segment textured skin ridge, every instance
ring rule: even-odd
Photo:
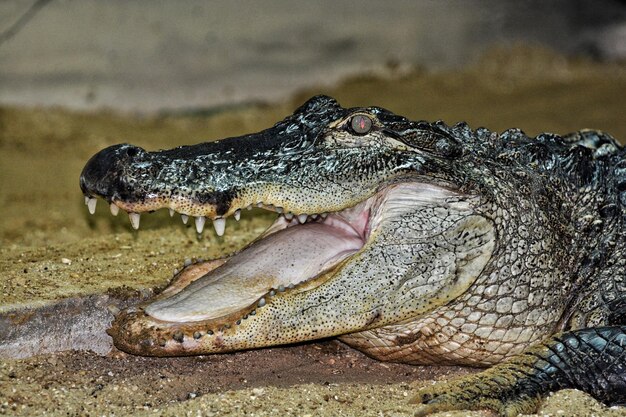
[[[606,324],[611,310],[608,301],[624,298],[626,293],[624,260],[620,248],[624,248],[624,207],[620,202],[613,182],[615,161],[622,161],[625,155],[608,135],[587,131],[564,139],[554,135],[540,135],[538,141],[546,144],[539,159],[527,149],[538,150],[537,142],[517,130],[510,130],[498,136],[483,129],[473,132],[462,123],[452,128],[442,127],[456,137],[466,137],[480,141],[480,136],[490,138],[491,144],[485,148],[488,155],[472,155],[477,165],[483,157],[483,164],[474,175],[492,179],[482,185],[496,204],[481,204],[482,213],[494,219],[500,240],[492,262],[476,281],[472,289],[453,302],[437,309],[428,316],[418,320],[345,336],[343,340],[380,359],[425,364],[442,364],[490,365],[516,354],[560,330]],[[516,205],[510,205],[511,195],[523,196]],[[606,216],[606,206],[617,208],[612,216]],[[580,143],[597,147],[579,150]],[[554,175],[566,170],[567,175]]]
[[[430,413],[455,409],[478,409],[489,408],[504,416],[515,416],[521,413],[533,413],[541,398],[553,391],[569,388],[580,389],[608,404],[625,405],[626,398],[626,326],[605,326],[562,333],[516,357],[479,374],[461,378],[423,390],[413,401],[420,404],[416,415],[426,415]]]
[[[598,399],[610,403],[623,403],[626,390],[626,352],[624,348],[626,344],[626,326],[611,326],[585,329],[566,333],[556,337],[552,343],[548,343],[543,355],[535,355],[546,363],[539,361],[535,366],[537,375],[546,374],[542,379],[554,381],[555,386],[550,386],[551,390],[567,388],[575,388],[588,392]]]

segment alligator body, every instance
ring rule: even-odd
[[[104,149],[89,160],[81,176],[81,187],[91,211],[98,196],[110,203],[114,214],[121,208],[130,213],[132,226],[139,226],[139,213],[164,208],[195,217],[198,231],[211,219],[219,235],[223,234],[226,218],[253,204],[279,213],[275,222],[262,236],[231,257],[188,266],[157,299],[119,313],[109,332],[119,348],[133,354],[166,356],[217,353],[338,336],[342,341],[380,360],[424,364],[455,364],[492,367],[481,373],[430,388],[417,395],[418,413],[458,408],[490,408],[505,416],[533,410],[546,392],[569,387],[582,389],[609,404],[626,403],[626,151],[606,133],[586,130],[565,136],[543,134],[531,139],[515,128],[498,134],[483,128],[472,130],[465,124],[414,122],[378,107],[344,109],[330,97],[316,96],[272,128],[246,136],[155,152],[124,144]]]

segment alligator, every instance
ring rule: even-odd
[[[579,388],[607,404],[626,404],[626,151],[609,134],[587,129],[563,136],[547,133],[530,138],[517,128],[498,134],[484,128],[472,129],[465,123],[412,121],[379,107],[342,108],[332,97],[315,96],[271,128],[249,135],[153,152],[127,144],[111,146],[91,157],[81,174],[80,185],[90,211],[94,212],[97,196],[109,202],[113,214],[125,209],[134,228],[139,227],[140,213],[165,208],[180,213],[184,222],[192,215],[199,234],[209,218],[219,236],[223,235],[227,216],[239,217],[242,209],[256,206],[279,213],[269,229],[239,252],[227,257],[186,266],[163,292],[147,302],[120,312],[108,330],[118,348],[131,354],[165,356],[219,353],[334,337],[380,361],[491,367],[483,371],[422,389],[414,399],[417,415],[452,409],[490,409],[503,416],[534,411],[549,392],[565,388]]]

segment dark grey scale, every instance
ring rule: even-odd
[[[616,181],[616,189],[619,194],[619,198],[620,202],[623,206],[626,206],[626,155],[623,155],[625,159],[618,163],[614,170],[614,173]]]
[[[545,343],[546,350],[533,352],[537,360],[530,375],[517,381],[515,389],[519,389],[522,393],[545,393],[559,389],[572,388],[585,391],[597,399],[610,405],[617,404],[626,404],[626,360],[624,360],[626,341],[626,326],[609,326],[585,329],[569,332],[555,337],[552,341]]]
[[[615,139],[603,132],[599,131],[586,129],[563,136],[563,141],[567,143],[583,146],[591,149],[596,150],[607,144],[615,144]]]

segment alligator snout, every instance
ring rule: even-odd
[[[145,150],[139,147],[127,144],[120,144],[105,148],[93,156],[88,162],[81,173],[80,180],[80,187],[86,197],[100,196],[110,201],[119,190],[119,175],[123,167],[126,166],[146,154]]]

